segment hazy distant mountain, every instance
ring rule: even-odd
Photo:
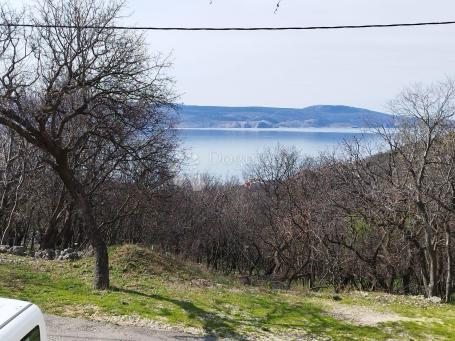
[[[180,115],[180,127],[191,128],[266,128],[287,127],[291,128],[312,127],[372,127],[385,126],[389,127],[393,126],[392,116],[384,113],[372,111],[366,109],[337,105],[320,105],[307,107],[302,109],[286,108],[258,107],[231,107],[182,105],[178,108]]]

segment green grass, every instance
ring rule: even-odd
[[[450,339],[455,333],[455,305],[417,305],[410,299],[381,294],[371,294],[366,297],[353,293],[344,295],[342,303],[353,305],[365,305],[380,311],[389,311],[410,318],[403,321],[386,323],[375,326],[361,326],[331,317],[326,304],[331,301],[331,293],[315,294],[297,290],[288,292],[242,286],[232,278],[207,272],[201,267],[157,254],[147,249],[129,245],[111,249],[111,291],[97,291],[92,289],[92,259],[85,259],[75,262],[63,262],[35,260],[7,255],[0,255],[0,296],[32,301],[41,307],[45,313],[74,317],[83,317],[120,323],[146,325],[171,325],[183,330],[196,331],[206,334],[232,337],[236,339],[258,338],[269,339],[272,334],[277,338],[290,339],[308,335],[323,339],[346,340],[427,339]],[[195,279],[205,279],[210,286],[193,285]],[[386,301],[378,298],[387,297]]]

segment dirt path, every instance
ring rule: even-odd
[[[200,340],[218,340],[212,337],[201,337],[175,333],[167,331],[161,331],[138,327],[128,327],[99,322],[90,321],[82,319],[68,318],[47,315],[45,316],[49,339],[51,341],[81,341],[85,340],[94,341],[157,341],[180,340],[189,340],[193,341]]]
[[[333,302],[329,302],[326,304],[329,311],[330,315],[338,319],[347,321],[352,322],[359,325],[368,326],[374,326],[380,323],[399,321],[405,320],[408,318],[393,313],[383,312],[379,312],[364,306],[359,306],[347,305]]]

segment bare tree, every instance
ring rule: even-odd
[[[23,188],[38,168],[39,159],[36,156],[36,149],[32,147],[29,143],[21,138],[13,131],[7,128],[0,129],[0,170],[1,178],[0,187],[2,191],[0,205],[0,221],[2,225],[0,237],[0,245],[7,241],[13,243],[17,241],[15,238],[9,238],[16,217],[21,215],[19,211],[25,199],[26,200]]]
[[[383,129],[379,131],[385,145],[384,152],[375,156],[360,143],[351,143],[346,146],[348,158],[343,162],[332,162],[340,185],[337,190],[356,200],[350,200],[345,196],[336,204],[350,216],[355,218],[356,224],[347,226],[365,226],[369,235],[363,242],[368,243],[375,252],[371,253],[358,237],[358,231],[354,231],[356,235],[344,235],[337,241],[351,250],[363,261],[370,266],[376,279],[383,282],[382,287],[390,287],[382,276],[387,275],[390,284],[398,275],[403,278],[403,283],[408,282],[411,266],[416,270],[415,264],[419,264],[419,273],[427,297],[438,295],[449,301],[452,285],[451,236],[453,228],[452,192],[453,160],[453,133],[454,125],[452,119],[455,115],[455,90],[453,81],[449,80],[426,87],[417,86],[406,89],[392,102],[391,109],[398,119],[398,128],[394,130]],[[401,259],[408,259],[405,263],[394,257],[397,253],[392,251],[397,240],[401,240],[401,247],[406,251]],[[444,252],[446,261],[442,261]],[[366,229],[362,229],[363,236]]]
[[[89,239],[95,250],[95,288],[106,289],[109,285],[109,273],[107,247],[92,208],[91,192],[109,178],[121,178],[120,173],[144,183],[151,178],[158,177],[171,169],[161,157],[170,154],[175,146],[170,128],[172,124],[166,110],[173,98],[169,79],[161,74],[167,64],[158,58],[150,57],[142,35],[111,28],[119,17],[124,2],[105,2],[101,0],[41,0],[29,19],[40,27],[32,29],[3,26],[0,33],[0,57],[2,61],[0,72],[0,124],[8,127],[44,152],[46,159],[60,178],[84,220]],[[21,17],[2,8],[2,20],[6,23],[17,23]]]
[[[453,81],[449,80],[426,87],[418,86],[406,89],[392,102],[391,107],[395,115],[400,115],[403,119],[397,132],[390,132],[384,131],[382,135],[386,141],[390,149],[391,166],[394,172],[401,177],[401,182],[394,181],[395,188],[411,202],[415,208],[416,222],[416,227],[421,226],[423,231],[425,256],[422,260],[424,286],[429,297],[436,295],[439,280],[440,266],[438,259],[438,253],[444,236],[442,231],[446,230],[446,242],[450,244],[450,220],[445,220],[441,212],[440,202],[434,199],[438,180],[438,175],[441,165],[440,158],[441,152],[447,144],[454,127],[452,119],[455,115],[455,85]],[[449,265],[447,277],[451,277],[451,269]],[[454,152],[445,150],[445,154],[450,155]],[[446,169],[450,169],[455,165],[451,164]],[[446,182],[446,186],[450,185]]]
[[[263,230],[259,235],[272,251],[272,266],[268,272],[281,280],[286,280],[288,286],[295,280],[303,277],[305,272],[315,258],[315,253],[319,252],[320,240],[315,232],[317,223],[314,214],[318,207],[316,200],[318,191],[322,190],[321,185],[324,178],[319,170],[319,166],[315,159],[307,158],[302,158],[296,150],[278,146],[273,150],[267,150],[259,155],[255,163],[250,165],[249,176],[260,190],[256,200],[260,206],[259,210],[266,220]],[[312,275],[310,272],[309,278],[311,284]]]

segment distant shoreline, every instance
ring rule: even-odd
[[[211,128],[248,129],[311,129],[315,128],[330,129],[366,129],[380,127],[395,127],[394,116],[384,113],[372,111],[367,109],[338,105],[319,105],[298,109],[263,107],[206,107],[202,106],[180,105],[177,110],[179,127],[186,128]]]
[[[257,132],[288,132],[327,133],[358,133],[375,134],[376,132],[375,128],[367,128],[345,127],[318,127],[296,128],[284,128],[280,127],[274,128],[207,128],[197,127],[193,128],[187,127],[176,127],[175,130],[189,130],[196,131],[194,130],[204,131],[234,131]]]

